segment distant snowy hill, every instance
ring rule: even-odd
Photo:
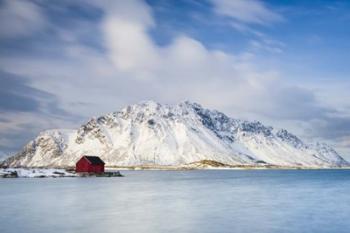
[[[125,107],[120,111],[92,119],[77,130],[50,130],[40,133],[37,138],[31,141],[16,155],[6,160],[2,165],[13,167],[59,167],[74,166],[76,162],[83,154],[98,155],[105,161],[107,166],[171,165],[177,166],[204,161],[215,161],[222,164],[258,166],[267,165],[307,167],[338,167],[350,165],[335,150],[324,144],[307,144],[294,135],[285,130],[275,130],[271,127],[267,127],[259,122],[250,122],[230,118],[218,111],[206,109],[195,103],[186,102],[173,106],[160,104],[151,101]]]

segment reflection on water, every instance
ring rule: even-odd
[[[61,233],[66,232],[78,233],[97,232],[240,232],[248,233],[255,232],[289,232],[346,233],[350,232],[350,170],[252,170],[248,171],[124,171],[125,178],[96,178],[0,179],[0,232],[24,232],[28,233],[53,232]]]

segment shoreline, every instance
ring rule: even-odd
[[[239,166],[217,167],[199,167],[177,166],[108,166],[104,168],[106,171],[121,170],[128,170],[132,171],[145,170],[170,171],[181,171],[204,170],[349,170],[350,167],[296,167],[274,166],[263,167],[251,166]],[[0,167],[0,171],[3,170],[13,169],[36,170],[64,170],[68,172],[75,172],[75,169],[71,167]]]
[[[140,170],[143,171],[147,170],[166,171],[183,171],[204,170],[349,170],[350,168],[350,167],[334,167],[330,168],[322,167],[205,167],[201,168],[189,167],[176,167],[172,168],[166,167],[139,167],[135,166],[131,167],[119,167],[115,166],[117,167],[106,167],[106,170],[125,170],[136,171]]]
[[[0,178],[62,178],[73,177],[77,178],[82,177],[120,177],[124,176],[119,171],[171,171],[175,172],[194,171],[240,171],[265,170],[263,171],[272,170],[284,170],[288,171],[303,170],[349,170],[350,167],[332,168],[314,168],[287,167],[230,167],[204,167],[200,168],[186,167],[127,167],[112,166],[114,167],[106,167],[104,174],[90,173],[77,173],[73,170],[68,168],[34,168],[0,168]]]

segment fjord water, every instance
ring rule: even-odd
[[[124,178],[84,178],[0,179],[0,232],[4,233],[17,232],[35,233],[66,232],[78,233],[97,232],[235,232],[239,233],[262,232],[287,232],[350,233],[350,170],[203,170],[199,171],[123,171]]]

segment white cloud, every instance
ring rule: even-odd
[[[251,48],[256,51],[263,51],[271,53],[280,54],[278,53],[283,53],[283,49],[278,44],[280,43],[267,42],[265,41],[251,40],[249,44],[250,44]]]
[[[276,70],[258,69],[255,63],[259,62],[252,56],[228,54],[223,51],[207,49],[201,42],[186,35],[179,36],[166,46],[157,46],[148,33],[155,25],[151,10],[147,4],[141,1],[131,1],[97,2],[95,3],[105,11],[104,19],[100,22],[105,41],[106,54],[91,49],[78,44],[72,44],[57,48],[58,53],[63,54],[63,58],[48,59],[36,58],[29,59],[23,58],[4,58],[0,60],[3,68],[10,72],[31,77],[34,86],[48,91],[58,96],[66,111],[78,113],[84,116],[93,115],[112,110],[125,104],[145,99],[151,99],[172,103],[188,99],[199,102],[209,107],[218,108],[231,114],[241,117],[253,116],[257,118],[269,114],[274,117],[281,115],[286,116],[284,112],[291,109],[284,109],[283,103],[277,101],[283,93],[285,87]],[[72,102],[89,103],[92,107],[71,105]]]
[[[251,60],[247,60],[245,56],[228,54],[222,51],[208,49],[199,41],[184,35],[174,38],[173,42],[164,47],[157,46],[147,32],[154,26],[153,22],[151,12],[146,4],[140,1],[129,1],[115,7],[108,4],[105,19],[102,23],[110,58],[120,76],[124,75],[143,80],[153,80],[151,86],[158,91],[151,93],[158,99],[162,99],[168,102],[174,102],[186,99],[190,99],[198,101],[213,107],[215,106],[227,109],[236,109],[236,111],[257,109],[255,102],[256,99],[268,98],[269,89],[272,85],[276,86],[276,71],[257,71]],[[141,14],[125,14],[121,17],[111,9],[118,9],[118,11],[125,12],[131,8],[129,4],[138,9],[148,9]],[[145,97],[151,95],[144,90]]]
[[[41,29],[46,25],[47,21],[41,10],[39,6],[29,1],[23,0],[4,0],[0,8],[0,37],[7,38],[11,38],[15,37],[26,36]]]
[[[159,54],[147,32],[149,28],[153,27],[155,23],[151,14],[151,10],[148,5],[138,1],[130,0],[132,1],[120,1],[108,2],[100,5],[105,11],[106,15],[102,26],[107,49],[108,49],[110,57],[116,66],[117,69],[121,71],[129,71],[139,69],[151,71],[157,64]]]
[[[228,17],[224,20],[229,23],[227,24],[239,32],[243,34],[247,34],[255,39],[251,39],[249,43],[251,51],[252,49],[255,52],[266,52],[276,54],[282,53],[284,45],[282,42],[272,39],[267,35],[255,27],[257,25],[269,26],[271,24],[281,22],[285,20],[284,17],[273,10],[268,8],[262,1],[258,0],[210,0],[213,4],[214,8],[214,12],[218,15]]]
[[[268,24],[278,22],[283,20],[283,17],[279,14],[273,11],[266,6],[262,1],[256,0],[211,0],[214,6],[216,13],[220,15],[226,16],[243,23],[251,24],[255,24],[268,25]]]
[[[0,63],[1,67],[7,71],[21,75],[31,77],[33,86],[43,89],[57,95],[66,110],[86,116],[93,115],[112,110],[125,104],[145,99],[154,99],[163,102],[176,102],[187,99],[199,102],[210,107],[218,108],[231,114],[244,117],[251,114],[257,116],[266,115],[271,112],[277,112],[272,116],[287,115],[282,111],[287,111],[279,99],[283,92],[289,86],[284,84],[277,71],[266,68],[262,70],[257,68],[258,61],[252,56],[230,54],[223,51],[207,49],[201,42],[186,35],[178,36],[168,46],[158,46],[152,39],[148,33],[156,24],[152,15],[152,11],[144,1],[96,1],[96,6],[101,7],[105,13],[100,25],[103,33],[105,53],[78,44],[60,45],[56,49],[60,57],[47,59],[43,58],[1,58]],[[94,107],[88,108],[82,104],[79,108],[71,102],[90,103]]]

